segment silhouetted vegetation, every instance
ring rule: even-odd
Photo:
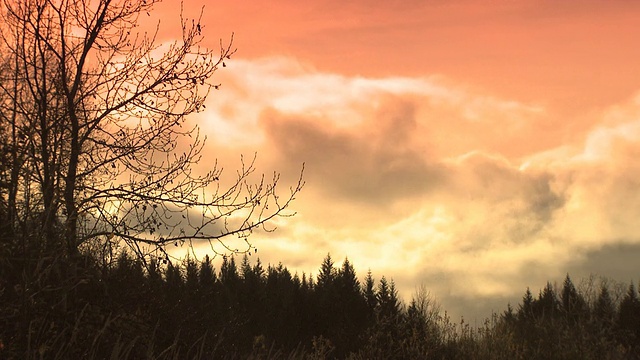
[[[376,281],[369,271],[361,283],[348,259],[337,267],[329,255],[325,258],[316,277],[306,274],[293,274],[282,264],[264,266],[258,258],[252,262],[246,254],[241,258],[229,256],[217,262],[219,270],[208,257],[199,262],[189,259],[176,263],[144,265],[140,259],[123,252],[106,267],[87,256],[75,269],[76,282],[70,282],[63,266],[52,267],[56,259],[40,259],[37,264],[3,257],[0,299],[0,355],[4,358],[116,358],[120,359],[247,358],[342,358],[365,359],[377,358],[494,359],[604,359],[637,358],[640,354],[640,301],[633,283],[626,290],[605,281],[591,281],[579,291],[568,276],[558,289],[549,283],[535,296],[527,289],[520,303],[486,320],[482,326],[475,328],[464,322],[452,322],[422,287],[406,305],[399,297],[393,281],[383,277]]]

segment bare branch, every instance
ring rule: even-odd
[[[139,16],[152,10],[155,0],[140,1],[4,0],[2,18],[5,24],[1,33],[2,46],[16,61],[4,64],[13,78],[0,84],[2,112],[0,130],[12,128],[13,162],[21,165],[11,176],[22,192],[13,191],[13,203],[19,197],[23,207],[42,214],[42,235],[53,247],[72,255],[97,243],[106,244],[125,243],[142,257],[158,254],[167,255],[166,247],[205,241],[231,252],[241,252],[253,249],[248,237],[256,230],[273,231],[272,221],[278,217],[294,215],[287,209],[303,187],[302,170],[297,183],[282,197],[278,194],[279,174],[256,176],[255,155],[248,163],[242,158],[241,168],[230,179],[217,162],[206,158],[203,152],[206,140],[197,127],[186,126],[186,117],[205,110],[206,97],[221,86],[211,78],[235,53],[232,34],[228,43],[221,41],[219,49],[211,50],[203,46],[202,12],[195,20],[180,16],[182,38],[169,44],[157,41],[159,25],[150,33],[140,31]],[[194,169],[201,160],[214,163],[205,174],[197,174]],[[228,238],[240,238],[247,248],[241,249],[229,245]],[[54,231],[64,231],[64,244],[56,243]]]

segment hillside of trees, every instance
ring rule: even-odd
[[[640,357],[640,302],[634,283],[625,292],[603,280],[587,293],[577,290],[569,276],[557,288],[548,283],[536,296],[528,288],[520,303],[486,320],[482,326],[474,328],[462,321],[452,321],[426,291],[418,291],[407,304],[399,298],[393,281],[383,276],[376,281],[369,271],[361,282],[348,260],[337,266],[328,254],[316,276],[293,274],[282,264],[263,266],[258,258],[228,256],[219,262],[219,270],[208,257],[199,262],[188,259],[179,264],[152,262],[145,267],[141,261],[124,252],[112,263],[105,267],[88,258],[75,270],[81,280],[70,284],[62,268],[25,283],[26,268],[13,261],[2,261],[0,291],[0,357],[10,359],[104,359],[209,359],[214,358],[379,359],[631,359]],[[41,261],[32,270],[46,265]]]

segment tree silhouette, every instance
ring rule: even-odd
[[[598,325],[606,325],[611,326],[615,318],[615,314],[616,312],[615,305],[611,297],[609,289],[605,284],[602,284],[594,307],[594,316],[596,320],[601,324]]]
[[[531,292],[529,288],[527,287],[525,294],[523,297],[522,302],[519,306],[518,315],[520,321],[530,321],[533,317],[533,308],[534,300]]]
[[[366,301],[369,311],[372,315],[377,305],[377,298],[375,292],[375,282],[372,275],[371,270],[369,269],[365,278],[364,288],[363,290]]]
[[[628,288],[627,292],[620,303],[617,322],[620,335],[626,345],[635,348],[636,355],[640,355],[640,348],[637,344],[640,339],[640,301],[637,292],[633,283],[631,283]]]
[[[540,319],[549,320],[553,320],[558,312],[559,305],[557,297],[552,285],[549,281],[540,293],[533,307],[535,316]]]
[[[317,278],[317,288],[329,288],[333,286],[337,276],[337,271],[334,266],[334,263],[330,255],[331,254],[327,254],[322,263]]]
[[[575,323],[582,319],[586,319],[586,315],[588,311],[587,305],[583,297],[579,294],[570,278],[568,273],[563,283],[563,287],[560,298],[562,309],[568,321]]]
[[[205,110],[205,101],[211,90],[219,87],[210,77],[235,53],[231,41],[216,51],[202,47],[204,26],[200,19],[182,19],[181,39],[171,44],[160,44],[155,33],[140,32],[140,16],[152,10],[157,0],[91,1],[63,1],[27,0],[3,2],[2,20],[3,80],[0,87],[2,104],[1,130],[10,136],[3,138],[2,155],[13,166],[1,168],[4,184],[1,203],[12,234],[35,233],[37,246],[72,256],[89,246],[106,247],[124,242],[141,258],[151,255],[166,257],[165,246],[200,240],[221,244],[215,251],[247,251],[252,247],[246,239],[253,230],[282,215],[303,184],[301,180],[282,197],[275,191],[280,176],[259,177],[252,183],[255,159],[244,162],[235,175],[228,179],[214,160],[206,160],[211,166],[201,175],[193,169],[201,158],[205,139],[197,128],[185,122],[188,115]],[[245,248],[239,248],[221,240],[230,234],[245,240]]]
[[[380,315],[382,317],[394,318],[399,314],[401,309],[401,305],[395,285],[392,279],[389,283],[384,275],[380,281],[377,290],[377,298]]]
[[[332,320],[334,330],[331,335],[335,349],[334,355],[338,357],[345,357],[348,353],[348,349],[355,347],[360,347],[362,340],[358,330],[366,328],[367,314],[367,305],[362,293],[360,283],[357,277],[355,269],[346,257],[344,261],[337,273],[335,284],[335,302],[330,309],[335,315]]]

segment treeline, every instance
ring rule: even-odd
[[[246,254],[238,265],[234,256],[225,257],[217,271],[208,257],[199,262],[187,259],[181,264],[172,263],[162,264],[155,261],[145,264],[124,252],[109,266],[98,265],[88,258],[70,274],[56,265],[56,274],[44,273],[40,279],[23,284],[21,274],[13,272],[13,279],[5,278],[0,296],[2,316],[0,339],[2,346],[0,355],[10,358],[36,358],[43,354],[48,358],[225,358],[332,357],[343,358],[350,354],[357,354],[366,358],[399,356],[410,349],[409,339],[416,340],[420,337],[430,341],[420,346],[435,352],[435,323],[431,324],[422,315],[428,309],[413,305],[406,311],[399,298],[394,283],[383,277],[376,283],[369,272],[362,285],[348,259],[337,269],[330,256],[326,257],[316,277],[294,274],[281,264],[277,266],[263,266],[258,258],[252,265]]]
[[[632,282],[624,292],[620,285],[604,279],[598,283],[589,278],[582,290],[578,290],[568,274],[560,287],[556,287],[549,283],[535,297],[528,287],[516,311],[509,305],[506,311],[495,317],[482,328],[462,336],[463,341],[457,346],[463,352],[481,354],[475,358],[546,359],[640,359],[640,301],[635,287]]]
[[[399,298],[393,281],[383,277],[376,281],[369,271],[361,284],[354,268],[347,259],[337,267],[329,255],[325,258],[316,277],[293,274],[282,264],[263,266],[259,260],[252,263],[246,255],[242,258],[225,257],[217,270],[209,257],[200,262],[187,259],[179,264],[144,263],[123,252],[111,265],[105,266],[89,259],[68,269],[58,266],[49,273],[46,258],[33,265],[42,273],[28,284],[21,280],[21,276],[5,266],[12,262],[2,261],[3,276],[0,291],[0,357],[5,358],[113,358],[124,359],[297,358],[407,359],[420,358],[449,359],[575,359],[639,358],[640,351],[640,301],[633,283],[623,295],[604,281],[595,292],[578,291],[568,275],[560,289],[548,284],[535,297],[528,288],[521,303],[487,320],[477,329],[464,322],[452,322],[425,290],[418,291],[407,305]]]

